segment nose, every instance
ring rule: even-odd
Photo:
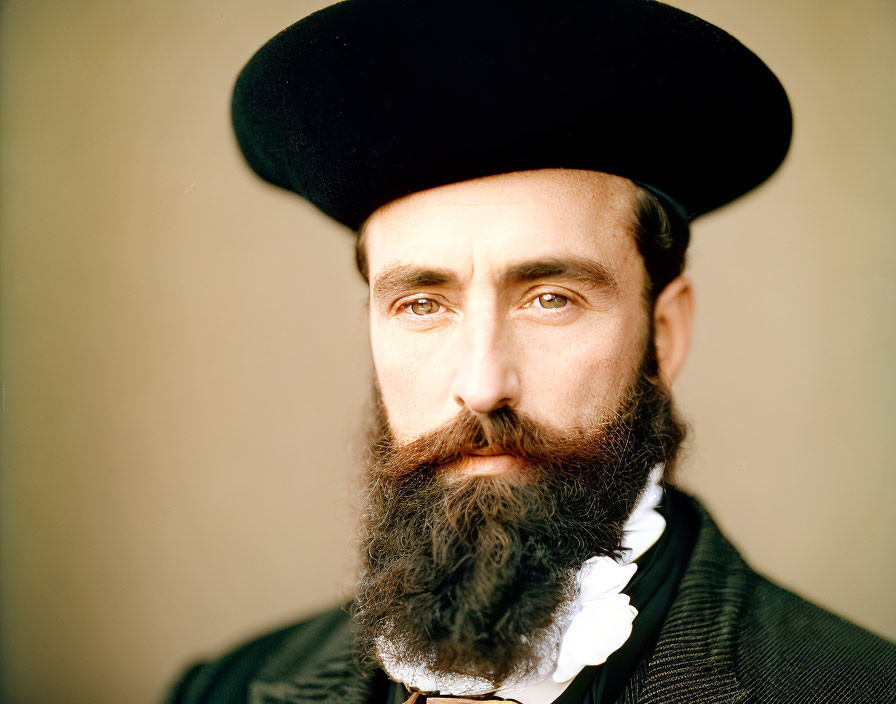
[[[452,393],[455,402],[477,414],[485,414],[504,406],[514,407],[520,400],[520,382],[504,327],[492,316],[471,316],[464,324],[462,332],[463,342],[460,351],[461,356],[453,382]]]

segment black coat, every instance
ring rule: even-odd
[[[641,660],[620,701],[625,704],[720,703],[736,702],[745,704],[896,703],[896,646],[774,585],[751,570],[698,502],[692,500],[701,522],[694,550],[653,652]],[[214,662],[201,664],[188,671],[171,693],[168,704],[230,703],[245,702],[252,704],[335,702],[342,704],[382,704],[389,686],[382,672],[366,672],[356,665],[351,621],[340,608],[260,638]]]

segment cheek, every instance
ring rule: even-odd
[[[639,368],[646,336],[646,321],[616,317],[593,322],[565,336],[528,336],[521,341],[520,371],[523,390],[523,410],[554,423],[571,423],[600,409],[616,408],[621,396],[634,380]]]
[[[449,346],[444,339],[440,341],[437,335],[409,335],[391,331],[387,327],[381,328],[371,327],[371,347],[376,376],[391,428],[400,437],[410,438],[437,425],[441,420],[445,397],[450,395],[445,389],[450,389]]]

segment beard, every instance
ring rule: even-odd
[[[658,380],[652,342],[638,375],[617,408],[599,414],[574,428],[556,429],[539,423],[504,406],[482,419],[465,409],[451,422],[402,445],[392,435],[379,393],[371,433],[362,511],[362,574],[353,612],[362,659],[375,662],[385,643],[390,659],[445,675],[486,680],[496,689],[509,679],[519,683],[537,674],[546,641],[556,647],[555,622],[575,596],[577,569],[592,556],[621,556],[624,525],[656,464],[665,461],[665,479],[669,477],[686,428],[676,417],[669,393]],[[520,469],[498,475],[472,476],[455,471],[474,449],[506,453],[520,460]]]

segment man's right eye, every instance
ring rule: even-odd
[[[441,307],[439,303],[433,299],[421,298],[410,302],[407,306],[414,315],[421,316],[431,315],[438,312]]]

